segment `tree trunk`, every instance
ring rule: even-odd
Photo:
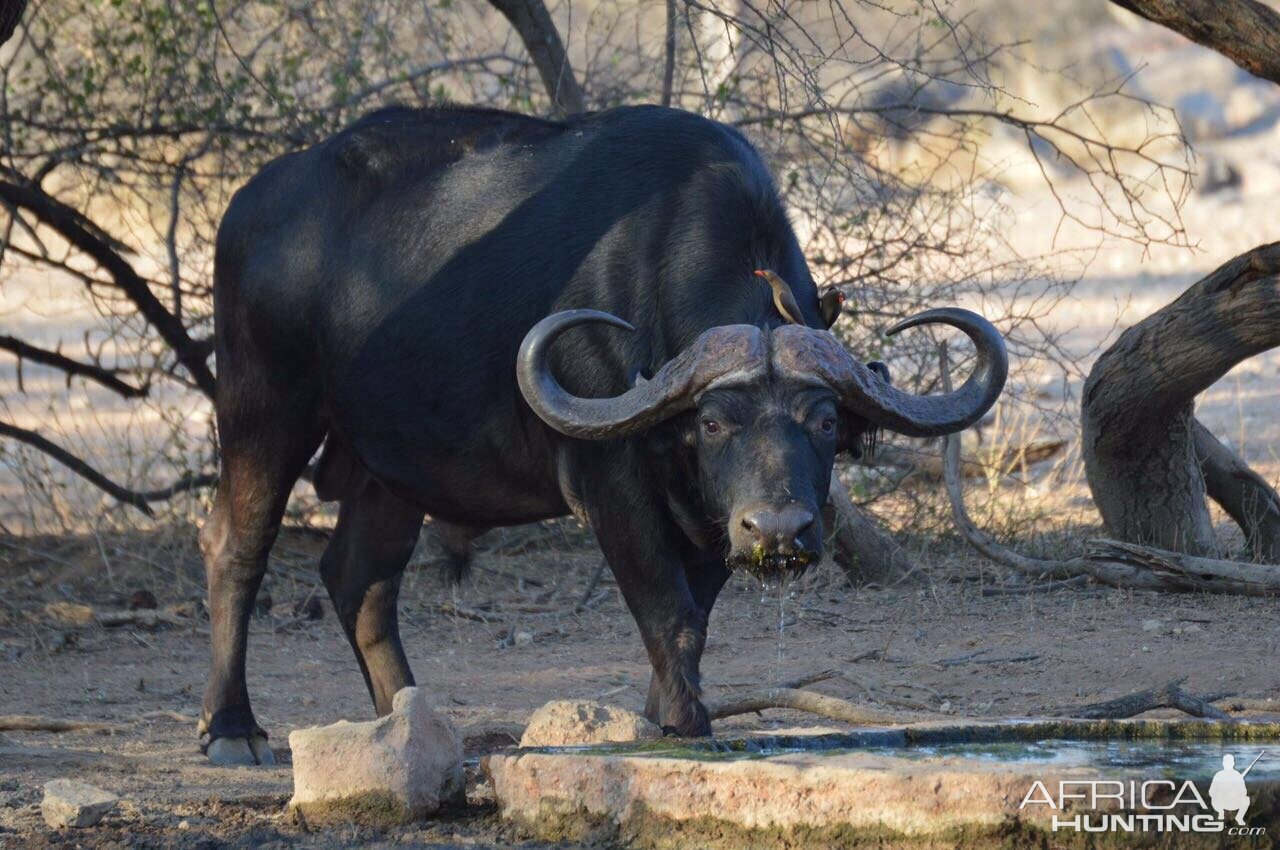
[[[1196,396],[1241,361],[1280,344],[1280,243],[1272,243],[1236,257],[1188,289],[1173,302],[1127,330],[1096,362],[1085,384],[1082,416],[1084,457],[1088,481],[1109,534],[1117,539],[1187,554],[1212,557],[1220,554],[1204,496],[1213,495],[1243,527],[1256,551],[1280,554],[1280,497],[1194,420],[1193,405]]]

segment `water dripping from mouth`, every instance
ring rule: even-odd
[[[785,604],[788,593],[785,580],[779,580],[778,585],[778,617],[777,632],[776,665],[774,681],[779,683],[783,678],[785,613]]]

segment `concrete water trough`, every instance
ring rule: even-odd
[[[1280,837],[1280,723],[1137,720],[1133,721],[1038,721],[913,725],[846,732],[817,731],[710,741],[663,740],[631,745],[526,749],[490,757],[484,762],[503,816],[544,840],[590,841],[658,850],[669,848],[1033,847],[1260,847]],[[1249,798],[1243,827],[1228,805],[1219,819],[1215,804],[1238,804],[1242,784]],[[1241,779],[1213,780],[1224,768],[1223,755],[1232,755]]]

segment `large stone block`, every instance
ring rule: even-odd
[[[311,822],[355,822],[374,825],[405,823],[433,814],[444,806],[463,802],[465,793],[462,765],[462,741],[450,720],[434,710],[423,690],[408,687],[394,696],[392,714],[374,721],[356,723],[343,721],[327,726],[297,730],[290,733],[295,788],[291,806]]]

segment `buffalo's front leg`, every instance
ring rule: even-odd
[[[705,736],[711,733],[708,715],[701,701],[699,664],[705,644],[707,616],[693,597],[683,563],[695,553],[684,550],[688,541],[661,505],[654,504],[651,489],[610,476],[609,485],[598,488],[584,500],[589,519],[638,628],[652,665],[657,700],[650,700],[650,718],[668,733],[683,736]]]
[[[706,631],[709,627],[709,618],[717,596],[731,573],[725,563],[722,555],[715,553],[684,564],[686,579],[695,603],[704,615],[703,626],[704,646]],[[651,678],[644,715],[655,722],[662,716],[663,687],[656,673]]]

